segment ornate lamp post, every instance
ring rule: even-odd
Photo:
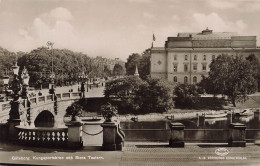
[[[85,97],[85,85],[86,79],[88,83],[88,76],[84,73],[86,72],[82,71],[82,74],[78,76],[81,83],[81,92],[84,99]],[[87,86],[87,92],[88,90],[88,84]]]
[[[21,77],[23,81],[22,96],[23,99],[27,99],[27,92],[29,85],[29,81],[30,77],[26,68],[24,66],[24,69],[23,69]]]
[[[11,83],[11,88],[13,92],[13,100],[10,102],[11,106],[8,122],[9,124],[9,135],[10,139],[15,139],[17,135],[15,128],[15,126],[20,125],[21,120],[20,119],[20,112],[19,114],[20,103],[19,98],[22,97],[23,99],[27,99],[27,89],[29,85],[29,78],[30,78],[26,69],[24,67],[23,73],[22,71],[21,79],[18,78],[19,67],[16,61],[16,63],[12,68],[14,73],[14,77]],[[8,85],[8,82],[7,77],[4,81],[4,85]],[[21,85],[23,85],[23,86],[21,89]],[[21,90],[22,89],[22,93],[20,92]]]
[[[49,89],[49,93],[54,95],[55,93],[55,92],[54,85],[55,87],[54,82],[55,74],[53,70],[53,55],[54,57],[53,52],[53,46],[55,44],[49,41],[47,43],[48,48],[51,47],[52,55],[52,68],[50,78]]]

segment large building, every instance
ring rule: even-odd
[[[219,55],[224,54],[238,56],[247,56],[251,54],[255,54],[260,59],[260,48],[257,47],[256,42],[256,36],[238,36],[237,33],[227,32],[214,32],[208,28],[199,33],[178,33],[178,37],[168,37],[164,47],[153,47],[151,50],[151,78],[158,78],[167,79],[168,81],[193,84],[201,81],[203,75],[207,76],[209,70],[209,66],[213,59]]]

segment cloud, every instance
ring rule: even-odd
[[[228,0],[230,1],[222,0],[208,0],[209,5],[215,8],[222,9],[231,9],[243,12],[251,12],[260,11],[260,1],[256,1],[242,0]]]
[[[221,9],[226,9],[235,8],[237,4],[231,1],[221,0],[211,0],[207,2],[213,7]]]
[[[56,46],[61,47],[69,47],[71,43],[76,41],[76,38],[73,32],[73,26],[70,21],[74,18],[73,17],[71,13],[68,9],[60,7],[54,9],[47,13],[44,13],[34,19],[31,26],[27,28],[20,28],[18,32],[24,42],[25,43],[29,45],[33,48],[40,46],[38,45],[43,45],[49,40],[55,43]]]
[[[149,3],[153,1],[151,0],[128,0],[129,2],[138,3]]]
[[[237,20],[233,22],[228,20],[225,20],[222,18],[216,13],[211,13],[207,15],[202,13],[194,13],[192,16],[192,20],[191,24],[192,29],[194,29],[201,30],[206,28],[207,27],[214,30],[214,31],[225,32],[230,31],[228,32],[233,32],[244,33],[248,26],[247,25],[244,21],[240,20]]]
[[[150,19],[154,19],[155,17],[155,15],[150,13],[144,12],[143,15],[144,18]]]
[[[178,22],[180,21],[180,17],[178,15],[174,15],[171,17],[173,21]]]

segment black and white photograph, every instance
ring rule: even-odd
[[[213,166],[217,165],[230,166],[260,166],[260,160],[260,5],[260,0],[0,0],[0,165],[7,166],[21,165],[28,166],[139,166]]]

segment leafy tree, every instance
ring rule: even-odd
[[[150,61],[151,55],[149,50],[147,50],[143,52],[141,59],[140,59],[138,68],[139,70],[139,74],[142,79],[144,79],[148,77],[149,77],[150,73],[150,67],[151,69]]]
[[[258,84],[258,92],[260,89],[260,65],[259,61],[254,54],[250,54],[247,58],[246,56],[246,61],[247,59],[250,63],[252,69],[252,73],[255,79],[257,80]]]
[[[212,62],[210,66],[209,79],[212,83],[214,85],[213,89],[214,88],[213,92],[216,93],[226,95],[230,98],[234,107],[236,106],[236,102],[239,101],[244,101],[247,99],[247,95],[253,93],[257,90],[257,82],[255,78],[254,77],[254,70],[255,70],[251,65],[249,61],[244,59],[241,57],[234,56],[236,57],[226,55],[222,55],[217,57],[217,59]]]
[[[113,75],[116,76],[120,76],[124,75],[124,68],[119,64],[115,64],[114,68],[113,69]]]
[[[137,77],[131,76],[122,78],[111,81],[106,84],[105,97],[110,100],[118,99],[122,102],[124,107],[120,109],[127,113],[136,113],[141,114],[139,113],[156,112],[163,112],[169,110],[173,106],[171,86],[166,82],[162,80],[156,79],[148,79],[144,81]]]
[[[140,85],[141,85],[145,82],[140,79],[140,78],[133,76],[128,76],[126,77],[113,80],[110,81],[106,83],[105,93],[104,91],[104,93],[106,98],[116,97],[117,98],[124,99],[129,98],[133,98],[138,90],[139,90]]]
[[[137,67],[139,62],[141,58],[141,56],[139,54],[135,53],[131,55],[128,57],[126,64],[125,62],[126,74],[129,75],[134,75],[136,67],[137,64]]]
[[[184,84],[180,84],[176,86],[174,90],[175,98],[175,106],[181,108],[196,108],[199,101],[199,87],[195,85]]]
[[[147,78],[150,74],[150,59],[151,55],[150,54],[150,50],[147,50],[143,52],[142,55],[137,54],[133,54],[128,57],[127,62],[125,65],[126,69],[126,74],[129,75],[134,75],[136,69],[136,65],[137,65],[139,74],[142,79],[143,79]]]
[[[136,102],[139,103],[140,107],[142,113],[149,112],[157,112],[161,113],[165,112],[173,107],[173,95],[172,91],[173,87],[167,82],[163,80],[158,79],[154,79],[148,78],[150,79],[147,79],[145,84],[142,84],[136,94]]]
[[[107,82],[106,85],[104,93],[106,98],[111,101],[115,99],[119,99],[123,104],[124,105],[123,108],[121,106],[121,110],[124,109],[124,112],[128,112],[128,113],[132,112],[136,113],[140,108],[140,106],[137,100],[136,95],[137,92],[142,84],[146,83],[139,78],[134,76],[129,76],[127,77],[121,78]]]

